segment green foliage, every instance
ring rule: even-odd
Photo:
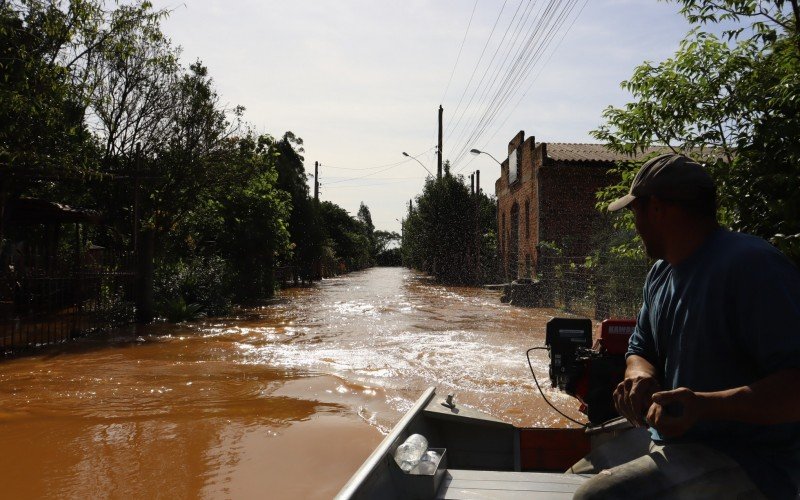
[[[798,30],[800,15],[796,2],[743,0],[679,0],[681,11],[695,27],[684,40],[675,56],[657,65],[646,63],[636,68],[631,79],[622,84],[636,99],[622,108],[609,107],[604,113],[605,123],[593,132],[594,136],[621,152],[641,151],[652,145],[663,145],[688,154],[707,164],[718,185],[721,221],[733,229],[752,233],[770,240],[794,260],[800,263],[800,202],[796,194],[800,188],[800,37]],[[638,165],[630,162],[616,169],[622,180],[620,184],[600,193],[600,205],[604,206],[627,186]],[[719,38],[702,30],[702,25],[722,22],[734,25]],[[631,227],[630,219],[624,218],[617,225]]]
[[[403,223],[402,257],[404,265],[424,271],[447,283],[475,284],[494,279],[499,268],[497,261],[497,242],[494,230],[496,223],[496,203],[483,194],[479,195],[470,194],[462,176],[456,177],[450,174],[447,164],[442,179],[427,178],[423,193],[416,198],[416,207],[410,211]]]
[[[36,178],[85,175],[92,170],[93,143],[83,120],[80,96],[73,92],[67,69],[56,62],[56,56],[61,48],[61,38],[69,20],[55,5],[32,2],[32,8],[23,10],[18,5],[4,2],[0,4],[0,110],[0,168],[3,195],[19,192],[31,186]]]
[[[390,267],[398,267],[402,265],[402,256],[400,247],[396,247],[380,252],[376,257],[377,265],[381,266]]]
[[[377,256],[389,250],[388,247],[393,243],[397,243],[401,242],[401,235],[395,232],[391,231],[376,230],[373,234],[374,240],[374,254]]]
[[[156,235],[156,300],[161,314],[175,320],[196,317],[200,307],[205,315],[226,314],[233,301],[272,296],[275,267],[293,266],[302,279],[317,279],[320,262],[333,273],[371,266],[393,236],[376,232],[367,206],[362,204],[357,219],[333,204],[310,199],[301,138],[288,131],[278,140],[268,135],[255,135],[243,122],[244,107],[225,108],[206,67],[199,60],[185,68],[180,62],[180,50],[162,33],[161,22],[167,13],[142,0],[107,5],[101,0],[17,0],[0,3],[0,214],[9,200],[26,195],[95,209],[102,213],[107,224],[81,228],[84,239],[120,253],[132,252],[137,229]],[[0,223],[0,242],[10,236],[20,241],[36,236],[36,229],[3,228]]]
[[[194,303],[187,304],[183,297],[176,297],[178,298],[165,300],[161,305],[160,310],[160,314],[164,316],[168,321],[175,323],[200,319],[205,317],[200,304]]]
[[[181,309],[175,306],[197,304],[209,315],[214,316],[226,313],[230,311],[236,285],[229,270],[228,263],[220,257],[198,257],[187,261],[182,260],[175,263],[164,263],[156,269],[155,280],[155,292],[158,299],[157,310],[162,314],[167,315]]]
[[[300,272],[302,277],[309,280],[313,277],[311,273],[315,264],[322,256],[322,249],[325,237],[321,222],[318,208],[314,202],[309,196],[309,189],[303,162],[303,140],[290,132],[286,132],[281,140],[275,143],[271,148],[271,153],[276,156],[276,168],[278,173],[277,188],[289,193],[291,201],[292,210],[288,220],[288,228],[293,254],[290,261]]]
[[[375,264],[375,255],[371,235],[363,221],[352,217],[342,208],[327,200],[319,204],[320,218],[326,233],[326,246],[328,254],[327,274],[336,274],[347,271],[360,270]],[[364,212],[369,216],[369,209],[362,203],[360,212]]]

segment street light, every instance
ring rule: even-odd
[[[416,157],[412,156],[405,152],[402,152],[402,155],[417,161],[432,177],[433,175]]]
[[[479,149],[472,149],[471,148],[470,153],[477,156],[478,155],[483,154],[487,155],[493,159],[496,163],[502,167],[502,163],[495,158],[494,156],[487,152],[478,150]]]

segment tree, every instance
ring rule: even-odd
[[[148,3],[143,3],[132,13],[133,7],[122,6],[111,13],[109,22],[118,26],[117,30],[107,35],[105,42],[95,50],[91,61],[81,67],[82,86],[87,96],[87,118],[101,142],[104,167],[118,170],[125,167],[120,162],[133,162],[137,147],[145,157],[153,155],[180,130],[176,125],[176,111],[186,108],[186,82],[178,61],[180,50],[174,47],[161,31],[160,26],[163,11],[151,11]],[[190,70],[205,77],[205,69],[198,61]]]
[[[681,11],[695,27],[683,41],[675,56],[657,65],[646,63],[636,68],[632,78],[622,84],[636,99],[622,108],[608,107],[604,113],[605,123],[592,134],[616,150],[629,153],[653,145],[663,145],[695,157],[707,164],[719,187],[722,221],[733,229],[750,232],[770,240],[796,261],[800,263],[800,202],[796,194],[800,188],[800,33],[798,29],[800,10],[796,1],[717,0],[679,0]],[[706,24],[734,24],[719,37],[702,30]],[[637,164],[632,163],[618,168],[623,182],[628,182]],[[600,204],[606,204],[622,185],[600,193]]]
[[[376,248],[375,231],[375,227],[372,221],[370,210],[362,201],[357,214],[357,220],[362,224],[363,232],[367,239],[370,247],[371,261],[370,265],[374,265],[375,259],[377,255]]]
[[[478,195],[471,194],[465,184],[463,176],[453,176],[449,171],[449,164],[445,163],[445,173],[441,179],[428,178],[422,193],[416,199],[416,207],[410,210],[403,224],[402,259],[404,264],[431,274],[441,281],[447,283],[473,284],[494,278],[496,266],[496,240],[494,229],[496,222],[496,208],[494,202],[482,194]]]
[[[373,265],[373,250],[369,240],[366,235],[363,223],[359,220],[350,216],[347,211],[332,202],[325,201],[320,204],[320,216],[325,232],[328,247],[331,252],[330,256],[336,269],[329,270],[334,274],[346,271],[360,270]]]
[[[375,245],[373,251],[376,257],[388,249],[388,246],[394,242],[398,242],[401,241],[401,235],[395,232],[391,231],[376,230],[374,233]]]
[[[309,195],[309,189],[303,162],[303,140],[288,130],[281,140],[274,144],[270,151],[277,156],[276,161],[278,176],[277,188],[288,192],[291,198],[292,211],[289,220],[289,232],[294,251],[292,263],[304,279],[312,279],[315,265],[322,257],[322,251],[324,240],[324,235],[320,221],[318,209]]]
[[[238,286],[236,292],[237,299],[272,296],[275,287],[273,273],[276,261],[289,257],[289,235],[287,223],[291,206],[289,194],[277,188],[277,172],[274,165],[274,159],[268,152],[273,139],[268,136],[253,137],[248,136],[239,140],[238,161],[232,166],[241,170],[246,176],[242,183],[231,183],[224,192],[220,192],[219,212],[222,217],[224,229],[218,246],[223,254],[231,263]]]
[[[42,2],[19,3],[1,2],[0,7],[0,114],[0,220],[1,222],[7,201],[33,189],[47,188],[57,180],[72,177],[81,177],[94,171],[93,153],[94,143],[84,123],[80,98],[71,88],[68,69],[57,60],[63,44],[62,32],[66,30],[69,18],[54,5]],[[0,242],[5,235],[5,229],[0,221]],[[74,16],[82,19],[87,14],[75,12]]]

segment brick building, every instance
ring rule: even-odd
[[[534,136],[526,139],[522,130],[508,144],[508,158],[501,164],[501,175],[495,184],[498,207],[499,246],[506,275],[510,279],[536,277],[543,248],[542,243],[555,245],[564,257],[579,261],[592,252],[592,236],[602,223],[601,213],[595,208],[597,190],[616,181],[606,172],[618,161],[630,160],[630,157],[611,151],[601,144],[536,143]]]

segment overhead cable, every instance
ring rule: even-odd
[[[570,32],[576,21],[580,16],[589,0],[585,0],[577,15],[573,19],[569,27],[563,32],[561,37],[553,50],[549,54],[547,59],[540,68],[536,75],[531,80],[525,91],[511,108],[507,112],[503,121],[499,126],[495,127],[493,134],[487,140],[481,148],[481,149],[485,149],[492,140],[505,125],[510,117],[512,116],[514,109],[516,109],[527,95],[543,71],[544,67],[548,64],[550,60],[557,51],[566,36],[566,34]]]
[[[521,0],[505,31],[493,54],[488,62],[481,78],[472,93],[466,105],[462,108],[460,108],[460,113],[454,113],[455,120],[452,123],[447,129],[447,132],[458,130],[459,125],[467,110],[469,110],[476,93],[480,88],[485,79],[488,72],[496,58],[499,51],[503,46],[503,44],[517,16],[522,5],[526,0]],[[518,27],[525,15],[519,17],[517,24]],[[531,5],[531,1],[527,0],[529,6]]]
[[[454,112],[454,116],[458,112],[464,97],[481,62],[487,48],[489,44],[508,0],[504,0],[503,4],[494,24],[489,36],[483,48],[478,60],[467,84],[464,89]]]
[[[449,79],[442,96],[440,100],[440,104],[443,103],[451,83],[463,49],[464,44],[468,34],[474,15],[478,2],[478,0],[475,0],[470,18],[459,49],[458,54],[452,69]]]
[[[535,50],[540,46],[548,26],[552,26],[551,21],[555,12],[554,8],[558,0],[550,0],[546,8],[536,20],[534,27],[531,31],[527,41],[518,52],[513,64],[507,71],[494,95],[493,99],[485,109],[483,115],[473,127],[472,134],[462,143],[466,129],[455,143],[461,146],[455,158],[458,162],[472,141],[475,131],[480,128],[481,124],[495,106],[499,106],[498,97],[504,94],[523,71],[526,62],[533,55],[541,54],[541,50]]]
[[[537,24],[536,33],[531,36],[514,64],[506,74],[501,85],[496,91],[492,100],[484,109],[480,118],[465,141],[456,141],[460,147],[453,161],[453,165],[457,166],[466,154],[473,143],[479,140],[485,132],[487,127],[494,121],[498,113],[503,110],[509,101],[544,55],[548,54],[548,50],[560,29],[575,8],[579,0],[573,0],[562,3],[560,11],[553,6],[558,2],[551,1]]]

